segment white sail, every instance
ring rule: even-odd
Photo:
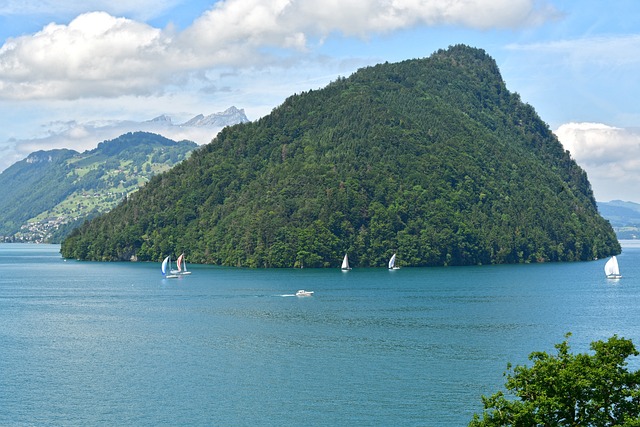
[[[617,260],[618,259],[614,256],[608,260],[604,267],[604,269],[605,273],[608,278],[619,278],[621,277]]]
[[[184,254],[183,252],[178,259],[178,274],[183,275],[189,275],[192,273],[187,270],[187,267],[186,262],[184,258]]]
[[[341,268],[343,270],[348,270],[352,269],[350,268],[347,254],[344,255],[346,256],[344,256]]]
[[[394,253],[392,257],[391,257],[389,261],[388,266],[389,269],[393,269],[397,267],[395,267],[396,258],[396,254]]]
[[[168,256],[162,261],[161,271],[163,275],[166,275],[168,262],[169,262],[169,256]]]
[[[182,253],[178,258],[176,262],[177,268],[178,269],[172,269],[171,268],[170,273],[177,276],[189,275],[192,273],[188,271],[187,272],[186,262],[184,259],[184,253]]]
[[[166,277],[167,278],[175,278],[179,277],[171,270],[171,265],[170,256],[168,256],[163,260],[161,268],[162,275]]]

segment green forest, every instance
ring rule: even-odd
[[[295,94],[260,120],[225,128],[216,138],[167,172],[154,176],[151,181],[106,215],[95,218],[75,230],[62,244],[63,257],[85,260],[125,260],[158,261],[165,255],[185,252],[190,262],[249,267],[338,267],[344,254],[348,252],[352,267],[384,266],[390,255],[397,252],[400,266],[472,265],[589,260],[621,252],[611,225],[599,215],[586,173],[573,160],[533,108],[507,89],[494,60],[481,49],[459,45],[435,52],[431,57],[366,67],[319,90]]]

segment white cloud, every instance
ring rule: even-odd
[[[545,20],[556,18],[557,12],[545,2],[530,0],[469,0],[462,2],[454,0],[351,0],[347,2],[340,0],[325,0],[320,7],[314,0],[275,0],[267,2],[262,0],[227,0],[216,3],[215,7],[201,16],[185,33],[185,37],[191,41],[212,48],[224,48],[229,43],[242,47],[270,45],[281,47],[305,48],[310,39],[321,39],[335,33],[351,36],[362,37],[404,29],[419,25],[433,26],[442,25],[454,25],[479,29],[500,28],[512,28],[537,24]]]
[[[567,123],[559,127],[555,132],[564,147],[568,150],[576,161],[587,173],[597,199],[604,201],[619,199],[634,201],[640,201],[640,140],[640,129],[618,128],[599,123]]]
[[[104,12],[93,12],[78,16],[68,25],[49,24],[41,31],[33,35],[10,39],[0,50],[0,93],[2,97],[17,99],[50,98],[64,98],[71,99],[86,96],[114,96],[132,92],[149,93],[160,82],[167,77],[161,64],[166,59],[165,50],[170,41],[163,32],[147,25],[123,18],[116,18]]]
[[[288,55],[308,52],[316,44],[337,33],[349,37],[365,37],[421,25],[454,25],[481,29],[525,26],[553,17],[555,11],[540,0],[422,0],[326,0],[320,7],[315,0],[224,0],[218,2],[182,32],[174,33],[171,28],[161,29],[130,19],[115,17],[105,12],[91,12],[80,15],[66,25],[51,23],[37,33],[10,39],[0,48],[0,99],[75,99],[88,96],[113,97],[124,95],[147,95],[160,92],[170,84],[188,80],[186,74],[221,66],[260,66],[267,61],[271,63],[284,53]],[[125,2],[116,2],[108,10],[126,9]],[[106,3],[94,2],[98,7]]]

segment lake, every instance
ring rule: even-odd
[[[359,269],[343,272],[338,269],[247,269],[189,265],[192,275],[175,279],[163,279],[159,263],[105,263],[64,261],[57,245],[0,244],[0,425],[239,426],[465,426],[481,408],[481,396],[503,388],[506,363],[524,364],[532,351],[555,352],[554,346],[570,331],[572,352],[588,352],[590,342],[617,334],[640,346],[640,245],[623,241],[623,252],[618,258],[623,278],[617,282],[604,278],[604,260],[576,263],[437,268]],[[314,291],[313,297],[293,297],[298,288]]]

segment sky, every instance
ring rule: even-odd
[[[587,172],[597,201],[625,200],[640,203],[640,3],[634,0],[409,0],[221,0],[65,0],[0,0],[0,171],[37,150],[68,148],[84,151],[128,131],[156,129],[148,121],[164,113],[177,125],[196,115],[220,112],[231,106],[243,109],[250,121],[265,116],[292,94],[322,87],[365,66],[431,56],[433,52],[460,43],[483,49],[496,60],[508,89],[519,94],[551,128],[575,161]],[[174,139],[191,139],[201,144],[209,142],[218,130],[168,126],[157,132]]]

